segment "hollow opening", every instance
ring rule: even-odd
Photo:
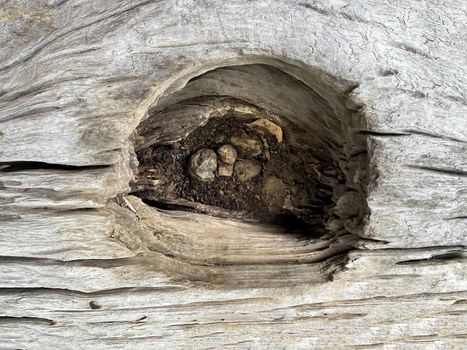
[[[224,228],[216,226],[217,232],[233,232],[232,220],[245,223],[235,242],[221,234],[215,244],[211,242],[212,252],[205,250],[202,258],[195,257],[189,250],[199,244],[193,240],[200,238],[206,248],[205,233],[194,232],[183,249],[179,247],[181,240],[167,248],[173,238],[167,232],[164,249],[172,249],[170,256],[176,256],[179,249],[184,260],[207,266],[245,264],[253,267],[256,263],[279,264],[297,264],[329,261],[351,249],[366,222],[369,213],[366,198],[368,178],[368,155],[365,135],[356,131],[366,129],[366,120],[348,94],[356,84],[335,79],[322,72],[270,59],[267,63],[255,63],[215,68],[168,88],[148,111],[148,115],[137,128],[133,141],[139,164],[136,178],[132,185],[132,193],[161,213],[186,211],[199,219],[199,214],[226,219]],[[259,231],[266,232],[260,246],[257,242]],[[283,242],[280,249],[274,241],[278,234]],[[174,231],[180,230],[177,225],[166,224]],[[166,216],[164,220],[179,220]]]
[[[238,113],[234,109],[217,118],[211,118],[203,125],[196,128],[186,137],[179,141],[169,144],[156,144],[143,149],[137,153],[140,164],[139,179],[133,186],[134,194],[143,199],[147,204],[163,209],[178,209],[202,213],[222,217],[281,225],[293,232],[300,230],[318,236],[325,232],[325,222],[329,219],[328,212],[333,205],[332,196],[333,182],[343,181],[344,177],[337,164],[324,150],[315,150],[307,145],[292,141],[295,136],[299,134],[299,128],[283,118],[270,114],[266,116],[264,111],[251,111],[247,113]],[[244,101],[227,98],[238,106],[245,105]],[[205,159],[195,162],[205,154]]]

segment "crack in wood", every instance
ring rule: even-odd
[[[432,56],[420,50],[419,49],[404,43],[397,42],[393,42],[392,45],[394,47],[405,51],[410,53],[421,57],[425,59],[439,59],[437,58]]]
[[[85,297],[90,297],[109,296],[121,294],[130,294],[134,295],[150,293],[172,293],[186,290],[187,288],[180,285],[179,286],[161,287],[125,287],[109,289],[104,289],[96,291],[85,291],[62,288],[36,287],[22,288],[10,288],[0,287],[0,295],[7,296],[17,293],[24,296],[35,297],[43,296],[60,295],[70,297],[70,296]]]
[[[467,143],[467,140],[464,140],[456,138],[451,137],[446,135],[438,134],[431,132],[421,130],[413,129],[405,129],[401,131],[411,134],[418,135],[435,138],[442,139],[450,140],[455,142],[466,143]]]
[[[395,137],[408,136],[412,135],[410,133],[400,132],[376,131],[378,130],[355,130],[354,133],[356,134],[369,136],[382,137]]]
[[[422,263],[429,262],[437,263],[441,263],[448,260],[465,260],[467,257],[467,253],[464,251],[452,251],[454,252],[450,252],[441,254],[433,255],[427,258],[410,260],[402,261],[395,263],[398,265],[409,265]]]
[[[467,171],[454,169],[441,168],[429,166],[425,166],[409,164],[410,165],[406,165],[407,168],[409,168],[427,171],[442,174],[444,175],[455,176],[467,177]]]
[[[50,319],[44,318],[35,317],[23,316],[19,317],[13,316],[8,316],[0,315],[0,325],[9,323],[18,324],[43,324],[51,326],[56,325],[56,321]]]
[[[21,161],[15,161],[13,162],[0,162],[0,172],[15,172],[33,170],[43,169],[54,170],[66,170],[70,171],[87,170],[103,169],[111,167],[110,165],[93,165],[79,166],[62,164],[58,164],[43,162]]]
[[[462,216],[457,216],[445,218],[443,219],[448,221],[451,220],[463,220],[467,219],[467,215],[465,216],[464,216],[460,215]]]

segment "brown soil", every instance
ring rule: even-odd
[[[331,205],[332,189],[318,181],[318,174],[326,171],[309,150],[296,148],[289,144],[286,132],[282,142],[278,143],[272,135],[265,132],[263,138],[269,148],[269,157],[264,153],[254,157],[239,153],[239,159],[254,159],[262,163],[263,169],[259,175],[245,182],[240,182],[235,175],[228,177],[217,176],[212,182],[203,182],[190,178],[187,169],[188,161],[193,153],[202,148],[210,148],[215,150],[223,144],[228,143],[229,138],[241,130],[251,135],[261,135],[245,125],[257,119],[228,116],[212,119],[205,125],[198,128],[185,139],[170,145],[156,145],[138,152],[138,158],[140,162],[140,173],[137,181],[133,187],[133,192],[149,204],[168,209],[184,207],[189,210],[209,212],[204,206],[186,205],[188,203],[208,205],[223,209],[219,212],[211,211],[214,215],[238,217],[272,223],[294,220],[322,226],[327,206]],[[157,185],[147,185],[152,180],[159,180]]]

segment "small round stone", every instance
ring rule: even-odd
[[[209,182],[214,180],[217,168],[217,156],[215,152],[210,149],[205,148],[199,150],[192,155],[189,162],[189,172],[190,176],[198,180],[205,182]]]
[[[235,174],[239,181],[244,182],[249,180],[256,176],[261,172],[262,168],[262,166],[260,162],[253,160],[238,160],[235,164]]]
[[[218,175],[220,176],[229,177],[233,175],[233,164],[228,164],[221,162],[219,162],[218,169]]]
[[[283,139],[283,133],[282,128],[278,125],[267,119],[260,118],[262,119],[258,119],[252,123],[246,125],[251,128],[258,129],[262,134],[264,130],[268,132],[275,137],[278,143],[281,143]]]
[[[221,161],[227,164],[232,164],[236,161],[237,157],[237,153],[236,149],[232,146],[228,144],[223,144],[217,151],[217,152]]]
[[[241,131],[235,135],[230,138],[230,142],[241,152],[239,153],[248,156],[257,156],[261,154],[263,150],[263,144],[259,138],[255,135],[249,135],[243,131]]]

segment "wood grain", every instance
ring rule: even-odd
[[[271,1],[154,1],[0,0],[0,349],[200,348],[381,349],[465,349],[466,300],[467,156],[465,2],[449,1]],[[312,145],[326,144],[345,168],[348,188],[354,188],[359,197],[338,196],[342,217],[333,224],[332,233],[317,240],[286,233],[272,227],[181,212],[156,211],[128,193],[138,165],[133,148],[138,145],[136,130],[155,108],[167,112],[162,128],[171,132],[151,140],[166,141],[182,136],[226,106],[219,98],[211,105],[191,105],[195,118],[169,107],[201,94],[242,99],[257,109],[300,121]],[[358,221],[348,215],[353,199],[359,202]]]

